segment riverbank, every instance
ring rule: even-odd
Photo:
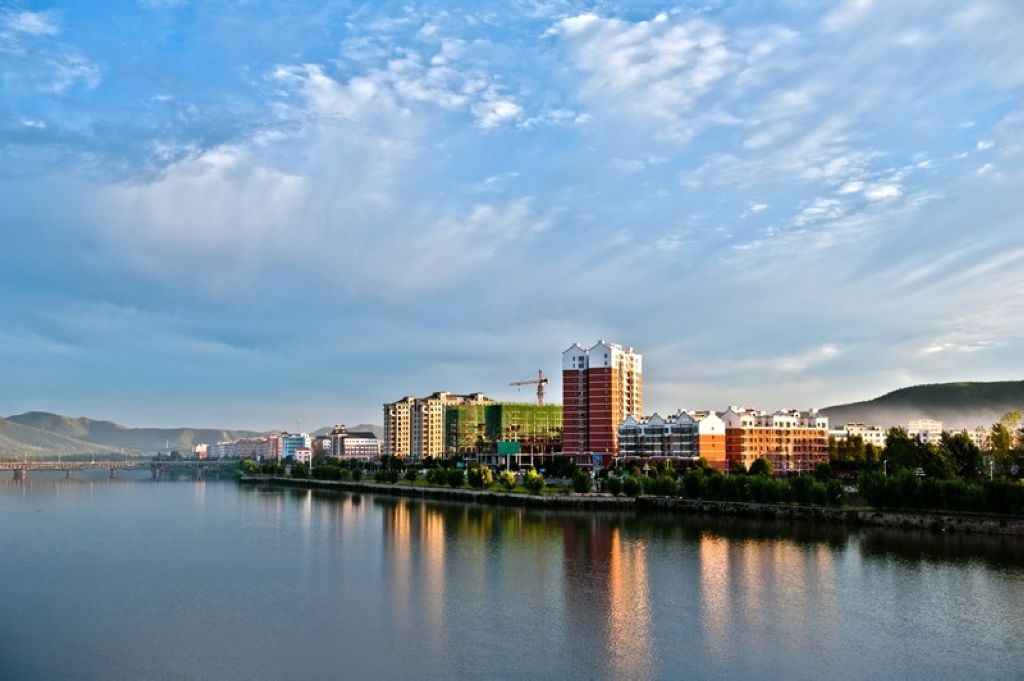
[[[632,510],[636,512],[659,512],[701,515],[722,515],[842,524],[850,526],[869,526],[949,532],[1024,536],[1024,518],[943,514],[909,511],[894,511],[863,508],[844,508],[681,499],[664,497],[617,497],[601,493],[539,495],[453,488],[425,487],[367,482],[337,481],[244,475],[238,480],[241,484],[368,493],[394,496],[524,507],[575,510]]]

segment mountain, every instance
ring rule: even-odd
[[[942,421],[945,428],[973,428],[979,425],[989,427],[1008,411],[1017,410],[1024,411],[1024,381],[1004,381],[1000,382],[965,382],[921,385],[900,389],[871,400],[828,407],[820,411],[829,417],[832,426],[853,422],[860,422],[887,427],[906,425],[910,419],[929,418]]]
[[[153,452],[169,448],[184,451],[201,442],[209,443],[254,435],[252,431],[182,428],[171,429],[151,428],[130,428],[108,421],[100,421],[82,417],[75,418],[44,412],[29,412],[0,419],[0,453],[46,454],[61,451],[68,453],[98,453],[116,451]]]
[[[359,424],[352,426],[346,426],[349,432],[373,432],[378,440],[383,440],[384,430],[382,426],[371,424]],[[310,435],[317,436],[328,436],[333,429],[333,426],[328,426],[315,431]]]

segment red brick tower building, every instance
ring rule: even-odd
[[[618,451],[618,427],[628,414],[643,415],[642,356],[631,347],[625,349],[618,344],[599,341],[595,346],[587,350],[575,343],[563,353],[563,454],[572,457],[580,465],[608,465]]]

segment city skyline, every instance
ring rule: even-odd
[[[1024,342],[1024,260],[1015,192],[1024,174],[1024,9],[1013,2],[845,3],[478,3],[473,12],[449,12],[445,3],[244,5],[213,7],[184,0],[149,0],[93,10],[68,2],[0,5],[1,132],[0,199],[5,204],[0,262],[0,415],[37,410],[112,420],[132,426],[266,428],[379,422],[381,403],[442,390],[529,402],[533,392],[506,385],[544,370],[552,397],[561,394],[560,355],[569,345],[602,339],[635,346],[644,356],[644,402],[647,413],[743,404],[769,409],[823,406],[870,398],[916,383],[1020,379]]]

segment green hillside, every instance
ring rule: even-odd
[[[921,385],[900,389],[868,401],[833,406],[822,410],[834,426],[855,421],[888,427],[905,424],[911,419],[930,418],[942,421],[946,428],[972,428],[979,425],[990,426],[1009,410],[1024,410],[1024,381],[1003,381],[999,382],[967,382]]]
[[[112,422],[79,417],[75,418],[44,412],[29,412],[0,419],[0,454],[50,454],[59,451],[70,453],[94,453],[125,450],[131,452],[154,452],[168,448],[185,451],[202,442],[209,443],[256,434],[250,431],[182,428],[169,429],[151,428],[128,428]]]

